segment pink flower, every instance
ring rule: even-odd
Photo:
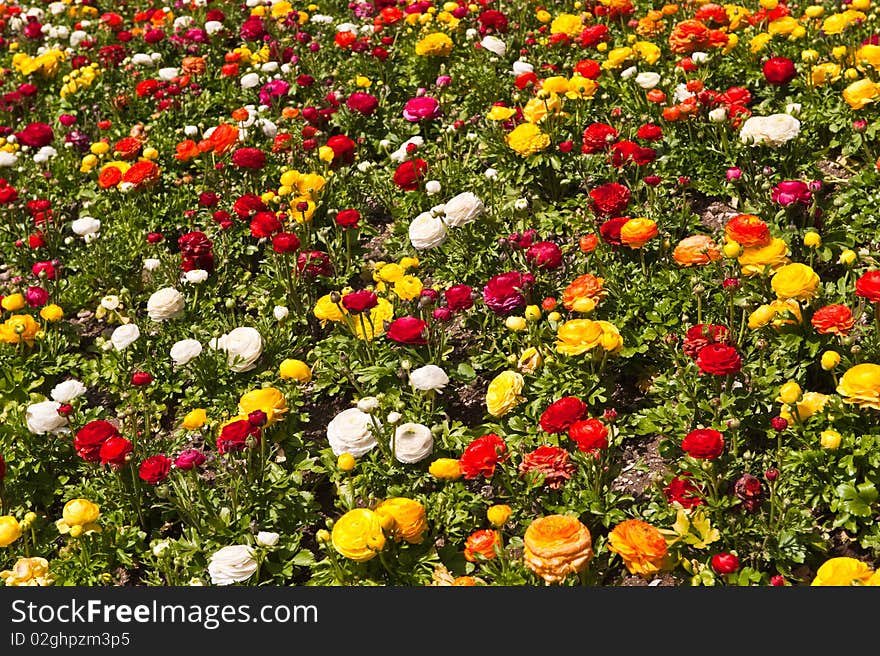
[[[403,115],[406,120],[412,122],[417,122],[437,118],[441,115],[440,104],[435,98],[429,96],[413,97],[407,101],[403,111]]]
[[[772,189],[771,194],[772,201],[786,207],[798,202],[808,206],[812,199],[812,194],[807,184],[801,181],[795,180],[787,180],[779,183]]]

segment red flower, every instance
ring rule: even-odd
[[[250,233],[253,237],[260,238],[269,237],[281,231],[283,227],[280,221],[273,211],[263,211],[256,214],[250,222]]]
[[[525,476],[530,472],[535,471],[543,475],[543,482],[551,489],[559,489],[565,481],[570,479],[576,468],[574,464],[569,461],[570,455],[565,449],[555,446],[541,446],[525,455],[518,469],[520,476]]]
[[[557,434],[564,433],[576,422],[585,418],[588,412],[587,404],[575,396],[565,396],[550,404],[543,412],[539,420],[542,430],[550,434]]]
[[[676,503],[680,504],[683,508],[688,509],[703,504],[704,501],[701,495],[701,490],[689,479],[690,473],[685,473],[680,476],[675,476],[664,488],[664,494],[669,504]]]
[[[362,92],[354,92],[347,98],[346,103],[347,107],[352,111],[368,116],[373,114],[379,105],[378,99],[374,96],[370,94]]]
[[[684,337],[683,344],[683,352],[691,358],[695,359],[701,349],[709,344],[718,343],[725,344],[730,342],[731,336],[729,329],[725,326],[712,324],[698,324],[688,329]]]
[[[711,563],[712,569],[717,573],[723,575],[731,574],[735,572],[739,569],[740,563],[738,557],[731,553],[719,553],[712,556]]]
[[[604,24],[597,24],[584,28],[576,40],[581,47],[593,47],[604,41],[608,41],[610,38],[609,28]]]
[[[246,147],[236,149],[232,154],[231,161],[235,166],[240,168],[256,170],[262,169],[266,163],[266,155],[260,148]]]
[[[133,448],[132,443],[127,439],[119,435],[111,435],[101,446],[99,450],[99,458],[102,465],[109,465],[117,469],[123,466],[126,461],[126,456],[132,452]]]
[[[473,479],[481,475],[486,478],[491,478],[497,465],[505,460],[507,456],[507,447],[501,437],[493,432],[475,439],[466,447],[459,460],[460,469],[465,479]]]
[[[178,240],[178,244],[181,254],[181,267],[183,271],[188,271],[196,269],[201,269],[210,272],[214,271],[214,266],[213,243],[204,232],[198,231],[194,231],[182,235]]]
[[[689,432],[682,441],[681,446],[682,450],[688,455],[694,458],[701,459],[714,459],[720,456],[723,451],[725,443],[722,433],[714,429],[704,428],[702,429],[695,429]]]
[[[569,436],[576,444],[579,450],[585,453],[593,453],[598,457],[600,451],[608,447],[608,441],[607,437],[609,433],[608,428],[599,420],[595,418],[590,418],[578,421],[571,425],[569,429]]]
[[[493,529],[482,529],[476,531],[469,535],[465,542],[464,557],[469,562],[479,562],[481,557],[487,560],[491,560],[497,555],[496,548],[500,549],[503,545],[501,533]]]
[[[150,373],[142,371],[137,371],[132,374],[131,379],[132,385],[138,386],[142,386],[150,384],[153,380],[153,377]]]
[[[248,444],[248,439],[252,438],[255,445],[260,444],[261,434],[261,428],[246,419],[240,419],[225,425],[218,436],[216,442],[218,453],[223,454],[230,452],[238,452],[244,450]]]
[[[603,222],[599,229],[600,235],[605,242],[612,246],[620,246],[622,243],[620,234],[622,226],[632,218],[623,216],[609,219]]]
[[[360,313],[378,306],[378,297],[374,292],[367,290],[361,290],[349,293],[342,297],[341,303],[345,309],[352,313]]]
[[[865,272],[855,283],[855,292],[857,296],[866,298],[869,302],[876,303],[880,302],[880,269]]]
[[[651,148],[643,147],[632,141],[628,140],[623,140],[614,144],[611,149],[611,162],[613,166],[619,168],[628,163],[633,163],[637,165],[644,165],[653,161],[656,156],[656,151]]]
[[[852,312],[846,305],[838,304],[832,304],[820,308],[816,310],[811,319],[811,324],[819,334],[832,334],[842,336],[846,336],[854,326],[855,321]]]
[[[335,215],[334,220],[337,225],[345,229],[350,228],[357,228],[361,216],[359,211],[355,209],[345,209],[340,211]]]
[[[647,141],[655,141],[661,139],[663,135],[662,132],[662,127],[651,123],[641,125],[637,132],[637,138]]]
[[[48,124],[37,122],[29,124],[20,131],[14,134],[19,144],[38,149],[48,145],[54,140],[54,134],[52,128]]]
[[[428,168],[427,163],[424,159],[416,158],[401,163],[397,167],[393,176],[393,181],[396,186],[407,191],[412,191],[418,189],[418,183],[425,175]]]
[[[104,442],[111,437],[119,435],[118,428],[106,420],[93,420],[80,428],[76,433],[74,437],[74,447],[78,455],[88,462],[97,462],[100,458],[100,449]]]
[[[163,454],[158,454],[148,458],[141,463],[138,470],[139,477],[146,482],[154,485],[159,483],[166,479],[171,468],[172,460]]]
[[[529,287],[534,280],[532,274],[523,274],[513,271],[493,276],[483,288],[483,298],[488,307],[497,315],[507,315],[526,306],[526,301],[523,291]]]
[[[534,244],[529,247],[525,254],[526,260],[534,266],[540,269],[556,269],[562,264],[562,252],[559,246],[552,242],[546,241],[542,241]]]
[[[275,252],[285,254],[295,252],[301,245],[299,238],[294,233],[281,232],[274,235],[272,239],[272,247]]]
[[[789,83],[798,75],[792,60],[786,57],[774,57],[767,60],[763,66],[763,73],[766,81],[770,84],[779,86],[783,86]]]
[[[734,495],[740,499],[745,510],[749,512],[754,512],[759,508],[763,495],[763,486],[760,479],[750,474],[746,473],[741,476],[734,484]]]
[[[610,148],[612,143],[616,141],[618,137],[618,131],[613,127],[604,123],[593,123],[584,130],[583,135],[582,153],[587,154],[593,154],[606,151]]]
[[[326,145],[332,149],[334,154],[332,165],[337,166],[343,164],[353,164],[356,146],[355,142],[345,135],[334,135],[329,138]]]
[[[700,349],[695,362],[702,372],[717,375],[725,375],[738,373],[742,365],[742,360],[737,350],[731,345],[715,343],[707,345]]]
[[[474,305],[473,290],[470,286],[463,284],[457,284],[444,291],[444,295],[448,309],[455,311],[460,311],[469,309]]]
[[[630,190],[625,186],[619,183],[613,182],[601,185],[590,191],[589,194],[592,201],[592,207],[594,212],[599,215],[608,216],[613,216],[622,214],[629,204],[631,196]]]
[[[147,160],[140,160],[133,165],[122,174],[121,183],[130,183],[137,190],[151,186],[158,181],[161,175],[160,169],[154,162]]]
[[[389,324],[386,332],[386,336],[393,341],[400,343],[414,345],[421,345],[428,344],[424,333],[428,325],[425,321],[415,317],[404,316],[396,319]]]
[[[233,210],[241,219],[247,219],[257,212],[266,211],[269,209],[259,196],[255,194],[245,194],[237,198],[233,205]]]
[[[330,276],[333,272],[333,268],[328,254],[320,251],[312,250],[300,252],[297,257],[297,268],[298,272],[313,278],[319,276]]]

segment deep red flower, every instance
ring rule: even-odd
[[[419,181],[424,177],[428,169],[427,163],[424,159],[416,158],[401,163],[397,167],[393,176],[393,181],[396,186],[407,191],[413,191],[418,189]]]
[[[356,209],[345,209],[340,211],[335,215],[334,220],[337,225],[345,229],[352,228],[357,228],[361,217],[360,212]]]
[[[424,321],[416,317],[404,316],[393,320],[388,326],[386,330],[386,337],[391,340],[402,344],[419,345],[427,344],[427,340],[425,334],[428,324]]]
[[[594,454],[598,457],[600,451],[608,446],[608,439],[609,430],[601,421],[595,418],[589,418],[573,423],[569,429],[569,437],[574,441],[581,452]]]
[[[600,235],[605,242],[612,246],[619,246],[622,244],[621,237],[621,228],[631,217],[622,216],[612,218],[605,221],[601,224],[599,231]]]
[[[192,231],[183,235],[178,238],[178,245],[180,249],[181,257],[181,267],[183,271],[190,271],[196,269],[201,269],[210,272],[214,270],[213,242],[207,236],[204,232],[198,231]]]
[[[51,127],[47,124],[39,122],[34,122],[29,124],[15,135],[19,144],[38,149],[48,145],[54,140],[54,133]]]
[[[254,424],[246,419],[240,419],[223,426],[216,440],[216,445],[219,453],[223,454],[231,452],[238,452],[244,450],[248,445],[248,438],[252,439],[254,445],[258,445],[260,442],[262,430],[260,426]]]
[[[592,208],[595,213],[607,217],[621,215],[627,207],[631,198],[631,192],[626,186],[615,182],[600,185],[589,192],[592,203]]]
[[[466,447],[459,459],[460,470],[465,479],[474,479],[481,475],[486,478],[492,477],[498,464],[506,459],[508,455],[507,447],[503,439],[496,434],[491,433],[475,439]]]
[[[453,311],[461,311],[469,309],[473,306],[474,302],[473,295],[473,289],[469,286],[465,284],[459,284],[451,287],[444,291],[444,297],[448,308]]]
[[[347,294],[342,297],[341,303],[344,308],[350,312],[357,314],[372,309],[378,305],[378,298],[376,294],[369,290],[359,290]]]
[[[199,466],[206,461],[206,456],[200,451],[196,449],[187,449],[178,454],[174,461],[174,467],[178,469],[187,471]]]
[[[84,425],[75,433],[74,440],[74,446],[75,450],[79,456],[88,462],[97,462],[100,458],[100,449],[104,442],[111,437],[120,435],[117,427],[105,420],[93,420]]]
[[[144,460],[140,465],[138,469],[138,474],[141,479],[148,483],[155,485],[165,480],[169,473],[173,461],[164,454],[156,454]]]
[[[587,154],[592,154],[607,151],[618,138],[618,131],[613,127],[604,123],[592,123],[584,129],[583,136],[582,153]]]
[[[716,375],[724,375],[735,374],[740,371],[742,364],[741,358],[736,348],[727,344],[715,343],[707,345],[700,349],[695,361],[701,372]]]
[[[250,222],[250,233],[253,237],[260,238],[270,237],[279,232],[283,229],[281,222],[274,212],[268,211],[263,211],[257,213]]]
[[[739,569],[740,563],[738,557],[731,553],[724,552],[713,555],[711,562],[711,566],[714,571],[721,575],[725,575],[734,573]]]
[[[588,412],[588,405],[576,396],[564,396],[550,404],[542,413],[539,422],[542,430],[550,434],[560,434],[565,432],[576,422],[585,418]]]
[[[144,386],[150,384],[153,380],[153,376],[149,372],[141,371],[137,371],[132,374],[131,379],[132,385],[139,386]]]
[[[300,274],[304,274],[313,278],[319,276],[330,276],[333,272],[333,267],[328,254],[321,251],[313,250],[308,251],[301,251],[297,257],[297,269]]]
[[[647,141],[654,141],[662,139],[663,134],[662,127],[658,125],[650,123],[641,125],[636,133],[637,138]]]
[[[792,60],[786,57],[774,57],[767,60],[763,65],[762,70],[766,81],[770,84],[778,86],[783,86],[789,83],[798,75],[794,64]]]
[[[272,236],[272,247],[275,252],[283,254],[295,252],[301,245],[300,241],[295,233],[281,232]]]
[[[664,494],[669,504],[676,503],[680,504],[683,508],[688,509],[700,505],[704,503],[700,488],[690,480],[690,473],[682,473],[684,474],[673,477],[670,481],[664,488]]]
[[[720,456],[723,451],[725,443],[722,433],[714,429],[706,428],[696,429],[689,432],[682,441],[681,446],[682,450],[688,455],[694,458],[701,459],[714,459]]]
[[[483,289],[483,298],[487,306],[497,315],[507,315],[526,306],[526,300],[523,293],[534,281],[534,277],[529,274],[522,274],[518,272],[512,271],[494,276],[487,282]]]
[[[725,326],[712,324],[698,324],[688,329],[684,337],[682,346],[684,353],[695,360],[699,352],[703,347],[709,344],[718,343],[726,344],[730,342],[731,336],[729,329]]]
[[[562,264],[562,251],[558,245],[549,241],[543,241],[532,244],[525,253],[526,260],[534,266],[540,269],[556,269]]]
[[[539,447],[533,451],[524,455],[523,460],[518,469],[520,476],[524,476],[533,471],[537,471],[543,476],[544,482],[550,489],[559,489],[565,481],[570,479],[576,468],[574,464],[570,462],[570,453],[561,447],[545,445]]]
[[[113,435],[104,441],[99,450],[99,458],[102,465],[109,465],[117,469],[123,466],[126,461],[126,457],[133,451],[133,445],[129,440],[119,435]]]
[[[260,170],[266,165],[266,154],[260,148],[246,147],[241,147],[232,152],[231,162],[236,166],[243,169]]]
[[[356,145],[354,141],[345,135],[334,135],[327,140],[326,145],[331,148],[334,154],[332,162],[333,166],[345,165],[353,163],[355,154]]]
[[[742,501],[742,505],[745,510],[749,512],[753,512],[759,509],[763,496],[763,486],[761,480],[757,477],[745,472],[734,484],[734,495]]]

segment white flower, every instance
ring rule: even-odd
[[[151,319],[158,322],[174,318],[180,314],[184,308],[184,296],[173,287],[165,287],[153,293],[148,300],[147,307],[148,314]]]
[[[170,356],[177,366],[183,366],[198,356],[202,352],[203,348],[200,342],[195,339],[184,339],[173,344],[170,350]]]
[[[514,203],[514,208],[521,211],[528,208],[528,200],[522,197],[517,199]]]
[[[643,72],[636,75],[635,80],[637,85],[644,89],[650,89],[655,87],[660,81],[660,75],[655,72]]]
[[[445,203],[444,211],[445,215],[444,220],[447,225],[453,227],[460,227],[469,223],[477,219],[483,212],[485,208],[481,199],[471,192],[464,192],[455,196]]]
[[[138,326],[132,323],[119,325],[111,334],[110,341],[117,351],[121,351],[130,345],[139,338],[140,334]]]
[[[193,284],[199,284],[205,281],[209,277],[208,271],[201,269],[193,269],[184,273],[184,278],[186,282]]]
[[[164,552],[170,547],[170,540],[163,540],[156,543],[152,548],[152,552],[155,557],[161,557]]]
[[[725,121],[727,117],[727,109],[724,107],[717,107],[709,112],[709,120],[716,123],[720,123]]]
[[[740,139],[743,143],[755,145],[764,144],[774,147],[778,147],[796,137],[800,130],[800,120],[786,113],[778,113],[767,116],[753,116],[747,119],[743,124],[740,131]]]
[[[205,32],[209,35],[213,35],[219,32],[223,29],[223,24],[219,21],[207,21],[204,25]]]
[[[12,153],[5,151],[0,151],[0,167],[11,167],[17,164],[18,159],[16,155]]]
[[[242,89],[249,89],[257,87],[260,83],[260,78],[258,73],[253,72],[245,74],[241,77],[240,81],[240,85]]]
[[[184,127],[184,134],[188,137],[195,137],[199,132],[199,128],[194,125],[188,125]]]
[[[159,69],[158,74],[159,79],[165,81],[170,81],[179,75],[178,67],[166,67]]]
[[[534,71],[534,66],[526,61],[518,60],[513,63],[512,68],[513,74],[518,76],[526,73],[530,73]]]
[[[57,156],[57,150],[50,146],[42,146],[38,151],[33,158],[34,163],[45,163],[51,158]]]
[[[150,55],[146,53],[137,53],[132,56],[131,60],[131,64],[137,67],[151,67],[154,65],[154,61]]]
[[[709,58],[708,53],[700,51],[696,51],[691,54],[691,58],[694,63],[699,64],[705,63]]]
[[[58,384],[51,390],[50,395],[51,399],[59,403],[68,403],[72,400],[82,395],[86,392],[86,388],[83,383],[76,379],[69,379]]]
[[[238,327],[216,340],[216,348],[226,351],[228,364],[231,370],[237,372],[244,372],[254,369],[256,361],[262,353],[263,343],[260,333],[252,327]]]
[[[687,99],[695,96],[696,94],[688,89],[686,83],[679,83],[676,87],[673,97],[673,99],[676,103],[680,103]]]
[[[373,396],[367,396],[369,397],[364,397],[358,400],[357,404],[357,408],[362,412],[368,414],[372,414],[379,406],[379,399]]]
[[[440,245],[447,239],[447,232],[445,223],[440,217],[436,217],[430,212],[423,212],[416,217],[411,223],[408,231],[410,240],[414,248],[421,250],[432,248]]]
[[[418,147],[422,146],[424,143],[424,139],[420,136],[414,136],[403,142],[395,151],[390,154],[390,159],[394,162],[400,163],[409,159],[409,154],[406,147],[412,144]]]
[[[369,415],[354,407],[345,410],[336,415],[329,423],[327,427],[327,435],[330,446],[334,455],[338,456],[344,453],[349,453],[355,457],[360,457],[376,446],[377,441],[373,431],[373,421]]]
[[[393,447],[396,459],[402,463],[409,464],[418,462],[429,456],[433,450],[433,434],[427,426],[417,423],[404,423],[396,428],[393,443]]]
[[[785,113],[789,114],[796,117],[800,114],[802,107],[801,103],[788,103],[785,108]]]
[[[289,309],[284,306],[276,305],[273,309],[273,315],[276,320],[280,321],[287,317],[289,313]]]
[[[278,543],[280,536],[277,532],[259,531],[255,538],[257,545],[264,547],[272,547]]]
[[[492,35],[486,35],[480,42],[481,47],[500,57],[504,57],[507,51],[507,46],[502,40]]]
[[[257,563],[253,554],[253,550],[250,546],[241,544],[223,547],[212,555],[208,566],[208,570],[212,583],[216,585],[227,585],[247,580],[257,571]]]
[[[449,378],[442,368],[436,365],[430,364],[418,368],[410,372],[409,379],[412,386],[416,389],[422,391],[441,391],[449,382]]]
[[[484,176],[488,179],[493,180],[497,177],[498,173],[498,171],[494,168],[487,168],[484,173]]]
[[[81,237],[88,241],[97,235],[101,226],[100,220],[87,216],[74,220],[71,224],[71,229],[76,235]]]
[[[399,412],[393,411],[388,414],[386,419],[388,424],[395,425],[401,420],[402,416]]]
[[[430,180],[425,183],[425,190],[428,195],[434,195],[440,192],[442,188],[440,182],[436,180]]]
[[[102,298],[100,302],[100,306],[109,311],[116,310],[120,304],[120,300],[118,296],[114,295],[107,295]]]
[[[145,258],[143,265],[144,270],[149,271],[153,271],[159,268],[161,264],[160,260],[156,258]]]
[[[33,433],[38,435],[47,434],[56,434],[69,432],[67,418],[58,414],[58,409],[62,404],[53,400],[48,400],[41,402],[29,405],[26,410],[26,423],[29,430]]]
[[[631,66],[623,70],[620,74],[621,79],[627,80],[631,78],[637,74],[637,67]]]
[[[76,30],[71,33],[69,39],[69,43],[72,48],[77,48],[84,39],[88,38],[88,33],[82,30]]]

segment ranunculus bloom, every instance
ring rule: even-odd
[[[354,92],[347,98],[346,103],[347,107],[351,110],[367,116],[372,115],[378,107],[380,101],[374,96],[364,92]]]
[[[744,248],[765,246],[770,243],[771,237],[768,224],[757,216],[752,214],[745,214],[741,213],[734,216],[726,222],[724,230],[727,238],[739,244]]]
[[[178,469],[186,471],[191,470],[203,464],[206,460],[206,456],[200,451],[196,449],[186,449],[179,454],[174,460],[174,466]]]
[[[283,415],[288,411],[287,399],[281,391],[274,387],[260,387],[242,394],[238,403],[238,411],[240,415],[247,415],[256,410],[260,410],[265,413],[267,417],[266,426],[272,425]]]
[[[751,116],[743,123],[740,129],[740,139],[743,143],[753,145],[767,145],[771,147],[778,147],[793,139],[799,134],[801,125],[798,119],[786,113],[778,113],[767,116]]]
[[[610,125],[603,123],[592,123],[584,129],[583,135],[582,154],[592,154],[607,151],[618,138],[618,131]]]
[[[123,466],[126,461],[126,456],[132,452],[133,446],[129,440],[119,435],[112,435],[106,440],[102,444],[99,451],[99,458],[102,465],[109,465],[117,469]]]
[[[469,309],[474,305],[473,290],[470,286],[463,284],[458,284],[451,287],[444,291],[444,296],[447,307],[451,310],[456,312]]]
[[[148,483],[155,485],[165,480],[169,474],[172,462],[171,459],[163,454],[156,454],[145,459],[140,465],[138,470],[138,474],[140,478]]]
[[[394,319],[388,326],[385,334],[388,339],[399,343],[413,345],[424,345],[428,343],[425,335],[428,324],[423,320],[416,317],[411,317],[407,316]]]
[[[504,371],[496,376],[490,383],[487,389],[486,396],[487,411],[494,417],[500,417],[508,413],[517,405],[523,401],[522,390],[525,383],[522,375],[514,371]]]
[[[393,181],[396,186],[406,191],[413,191],[418,189],[419,181],[423,179],[428,170],[427,162],[423,159],[419,158],[416,158],[402,162],[398,165],[393,175]]]
[[[599,229],[600,235],[605,242],[612,246],[618,246],[622,245],[621,234],[622,227],[631,219],[624,216],[611,218],[603,222]]]
[[[373,558],[384,548],[386,541],[380,516],[372,510],[365,508],[356,508],[347,512],[334,523],[331,535],[331,542],[336,551],[345,557],[358,562],[365,562]]]
[[[866,271],[856,280],[855,287],[855,294],[866,299],[872,303],[880,303],[880,269]]]
[[[48,124],[37,122],[29,124],[23,129],[15,134],[18,143],[36,149],[49,145],[54,140],[54,134],[52,128]]]
[[[786,85],[790,82],[798,75],[793,61],[786,57],[772,57],[764,63],[762,69],[765,80],[771,85],[780,86]]]
[[[779,299],[788,299],[809,300],[815,296],[821,279],[810,266],[800,263],[791,263],[778,268],[771,279],[771,286]]]
[[[691,358],[695,359],[703,347],[709,344],[718,343],[729,343],[731,339],[731,334],[729,330],[726,326],[713,324],[698,324],[688,329],[683,340],[683,352]]]
[[[740,563],[738,557],[734,554],[725,552],[713,555],[711,562],[712,569],[717,573],[721,575],[725,575],[734,573],[739,569]]]
[[[258,567],[254,554],[253,548],[248,545],[238,544],[224,547],[213,554],[208,564],[208,571],[212,584],[222,586],[245,581],[255,574]]]
[[[555,344],[557,352],[569,355],[579,355],[598,347],[602,348],[610,354],[619,353],[623,346],[623,341],[618,329],[612,324],[603,320],[594,321],[589,319],[573,319],[566,322],[557,328],[557,340]]]
[[[763,486],[760,479],[751,474],[745,473],[738,478],[734,484],[734,494],[742,503],[743,508],[748,512],[755,512],[760,506],[763,496]]]
[[[94,420],[87,423],[77,430],[74,437],[74,448],[78,455],[88,462],[97,462],[100,458],[100,449],[104,442],[111,437],[120,435],[117,427],[105,420]]]
[[[361,457],[377,445],[376,431],[381,427],[381,423],[356,407],[352,407],[340,412],[328,423],[326,431],[329,444],[334,455],[338,457],[344,453],[348,453],[355,457]]]
[[[611,182],[592,189],[589,193],[592,203],[593,210],[596,214],[609,217],[622,214],[630,202],[631,194],[630,190],[625,186],[619,183]]]
[[[565,481],[570,479],[572,475],[576,470],[576,466],[570,462],[570,453],[561,447],[549,445],[544,445],[524,455],[518,469],[521,476],[525,476],[529,473],[535,471],[542,475],[544,484],[550,489],[560,489]]]
[[[535,243],[527,249],[525,256],[527,261],[534,266],[540,269],[556,269],[562,264],[562,252],[559,246],[553,242],[545,241]]]
[[[716,375],[722,375],[735,374],[740,371],[742,364],[741,358],[736,348],[727,344],[714,343],[705,346],[699,350],[695,361],[701,372]]]
[[[687,509],[703,504],[704,502],[700,488],[690,480],[690,474],[684,474],[673,477],[670,481],[663,489],[665,497],[670,504],[678,504]]]
[[[389,444],[397,460],[405,464],[413,464],[421,461],[428,457],[433,451],[433,434],[430,428],[421,423],[407,422],[396,427],[393,438]]]
[[[634,249],[640,248],[657,235],[658,231],[656,222],[650,219],[642,217],[628,219],[621,227],[620,234],[620,239],[622,244]]]
[[[241,326],[234,329],[216,340],[216,348],[225,351],[227,355],[227,362],[230,370],[240,373],[254,369],[263,349],[263,338],[255,328],[248,326]]]
[[[523,539],[524,548],[523,559],[525,566],[548,584],[559,584],[568,576],[580,574],[587,568],[594,554],[590,531],[578,518],[570,515],[554,514],[537,518],[530,523],[525,532]]]
[[[771,273],[790,261],[788,257],[788,245],[782,238],[772,238],[765,246],[745,247],[738,259],[743,276],[749,277],[763,274],[768,266]]]
[[[832,334],[840,336],[847,336],[854,325],[855,320],[852,312],[848,306],[840,304],[832,304],[820,308],[815,311],[811,319],[811,323],[818,333],[823,334]]]
[[[232,152],[231,161],[237,167],[245,169],[258,170],[263,168],[266,163],[266,154],[261,149],[252,147],[241,147]]]
[[[522,274],[518,272],[513,271],[493,276],[486,284],[483,289],[483,298],[487,306],[497,315],[507,315],[517,310],[524,308],[527,302],[523,293],[531,284],[533,280],[530,274]]]
[[[839,587],[860,586],[866,585],[874,574],[874,570],[866,563],[856,558],[843,556],[827,559],[818,569],[815,576],[811,582],[810,586],[835,586]]]
[[[721,252],[716,242],[710,236],[697,234],[689,236],[679,241],[673,250],[672,257],[680,266],[701,266],[717,260],[721,258]]]
[[[53,400],[47,400],[28,405],[25,414],[25,421],[29,431],[37,435],[51,434],[56,435],[70,432],[67,418],[59,413],[61,406],[60,402]]]
[[[582,313],[591,312],[608,293],[604,288],[604,278],[598,277],[592,274],[584,274],[575,278],[563,291],[563,305],[566,309]]]
[[[722,433],[714,429],[704,428],[691,430],[682,440],[681,447],[684,453],[694,458],[711,460],[719,457],[723,451],[725,443]]]
[[[350,209],[344,209],[338,212],[334,217],[334,222],[339,226],[346,229],[351,228],[357,228],[361,217],[360,212],[356,209],[348,208]]]
[[[545,150],[550,144],[550,137],[545,133],[536,125],[530,122],[526,122],[519,125],[506,135],[505,140],[508,146],[520,156],[524,158]]]
[[[465,541],[464,556],[467,561],[477,563],[482,559],[491,560],[495,558],[497,554],[496,549],[500,550],[503,546],[502,536],[500,532],[494,529],[481,529],[474,532],[467,537]]]
[[[586,417],[588,410],[587,404],[577,397],[571,396],[565,396],[550,404],[543,412],[539,420],[542,430],[550,434],[560,434],[568,430],[572,424]]]
[[[165,287],[155,292],[148,298],[147,307],[148,316],[154,321],[159,322],[173,319],[182,313],[185,307],[185,300],[183,295],[173,287]]]
[[[378,306],[378,296],[372,291],[364,289],[348,293],[343,296],[341,302],[344,308],[351,313],[357,314]]]
[[[593,418],[589,418],[574,422],[569,429],[568,435],[574,441],[581,452],[594,454],[598,456],[600,451],[607,448],[609,430],[599,419]]]
[[[440,104],[436,99],[430,96],[420,96],[412,98],[407,101],[403,110],[403,117],[410,122],[416,122],[438,118],[441,114]]]
[[[393,497],[383,501],[375,507],[374,512],[383,519],[383,515],[392,519],[390,528],[383,520],[386,532],[397,542],[404,541],[410,544],[418,544],[422,542],[427,528],[426,514],[425,507],[418,501],[405,497]]]
[[[880,410],[880,365],[871,363],[862,363],[849,368],[840,379],[836,390],[843,398],[843,402]]]
[[[471,192],[462,192],[447,201],[444,205],[444,213],[443,220],[446,225],[452,227],[461,227],[474,221],[482,215],[485,210],[485,207],[481,199]]]
[[[666,540],[661,532],[655,527],[640,519],[629,519],[617,524],[608,535],[608,547],[610,551],[619,555],[629,572],[646,578],[654,575],[667,565],[668,549]]]
[[[812,193],[805,182],[798,180],[786,180],[779,183],[772,188],[771,193],[771,200],[776,203],[785,207],[798,203],[805,205],[809,205],[812,200]]]
[[[495,471],[496,466],[508,457],[507,447],[503,439],[496,434],[491,433],[475,439],[466,447],[458,461],[462,477],[466,479],[474,479],[481,475],[485,478],[491,478]]]
[[[254,445],[260,443],[262,431],[260,427],[253,424],[247,419],[238,419],[223,426],[216,440],[216,446],[218,451],[221,455],[227,453],[239,452],[245,449],[248,445],[249,438]]]

